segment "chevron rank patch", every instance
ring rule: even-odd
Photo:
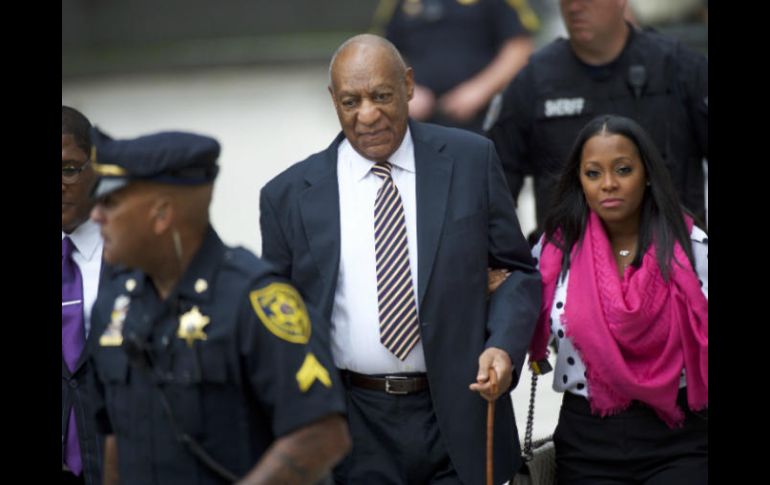
[[[295,376],[300,390],[304,393],[309,389],[316,380],[320,381],[326,388],[331,388],[332,384],[328,371],[316,358],[312,353],[308,353],[301,367]]]
[[[290,285],[276,282],[270,284],[264,288],[252,291],[249,296],[252,306],[260,320],[270,332],[279,338],[293,343],[304,344],[308,342],[311,334],[311,326],[305,305],[297,291]]]

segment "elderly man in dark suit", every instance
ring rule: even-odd
[[[334,472],[337,483],[480,483],[484,476],[485,400],[499,400],[495,421],[495,482],[510,479],[519,464],[519,446],[509,393],[519,378],[540,302],[540,280],[523,237],[494,147],[488,140],[467,131],[408,121],[408,102],[414,91],[413,73],[389,41],[373,35],[359,35],[342,44],[331,61],[329,90],[343,130],[327,149],[285,170],[262,189],[260,202],[263,253],[332,323],[328,334],[336,363],[346,384],[349,422],[354,450]],[[487,267],[506,268],[511,274],[492,296],[487,295]],[[499,376],[499,390],[494,393],[489,368]]]

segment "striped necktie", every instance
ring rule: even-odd
[[[401,360],[404,360],[420,338],[419,325],[408,251],[405,217],[400,194],[391,177],[392,165],[388,162],[380,162],[373,165],[372,172],[384,181],[377,194],[375,202],[374,219],[377,283],[380,330],[380,339],[384,346]]]

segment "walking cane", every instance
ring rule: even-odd
[[[494,421],[495,401],[488,401],[487,412],[487,420],[486,463],[486,485],[493,485],[493,429]],[[493,368],[489,368],[489,380],[491,387],[491,392],[496,395],[498,391],[498,384],[496,372]]]

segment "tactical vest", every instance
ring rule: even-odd
[[[698,146],[694,128],[686,110],[685,96],[675,79],[679,47],[678,42],[653,33],[637,31],[633,34],[624,50],[611,68],[611,74],[597,80],[587,75],[587,68],[574,55],[567,39],[559,39],[533,56],[530,64],[533,71],[535,98],[535,111],[530,150],[535,178],[536,204],[538,227],[542,226],[558,173],[565,162],[579,131],[589,121],[600,114],[615,114],[632,118],[647,130],[661,152],[683,204],[704,220],[704,176],[702,166],[703,155]]]

